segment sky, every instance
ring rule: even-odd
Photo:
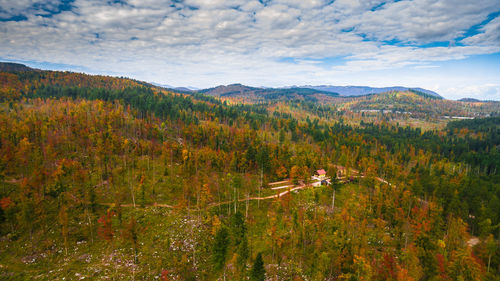
[[[500,101],[500,0],[409,0],[391,1],[367,0],[144,0],[0,0],[0,61],[18,62],[42,69],[63,70],[128,77],[166,85],[205,88],[225,84],[240,83],[252,86],[278,87],[296,85],[343,85],[420,87],[435,91],[449,100],[467,97]]]

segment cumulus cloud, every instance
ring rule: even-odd
[[[258,85],[294,84],[299,81],[307,83],[342,74],[429,65],[433,62],[462,59],[472,55],[500,52],[499,35],[500,18],[494,18],[478,28],[496,7],[498,0],[425,0],[403,1],[359,0],[265,0],[196,0],[174,1],[144,0],[112,1],[86,0],[48,0],[44,1],[28,0],[9,1],[0,0],[0,57],[11,60],[40,61],[82,66],[97,72],[117,72],[141,79],[179,85],[192,84],[202,87],[223,83],[246,82]],[[330,65],[324,61],[334,57],[341,58],[342,65]],[[441,41],[451,42],[448,47],[423,45]],[[467,34],[473,25],[478,31],[474,34]]]
[[[18,0],[14,1],[6,0],[0,0],[0,19],[8,19],[17,16],[24,16],[27,14],[31,14],[35,13],[41,15],[48,15],[52,13],[57,13],[62,9],[65,4],[58,0],[49,0],[45,1],[33,0]]]
[[[470,37],[463,40],[465,44],[476,45],[483,45],[487,46],[491,45],[496,46],[500,46],[500,15],[489,22],[489,23],[480,28],[480,33],[476,35]]]
[[[377,40],[391,40],[395,39],[405,42],[422,43],[426,43],[438,41],[453,41],[457,38],[461,37],[470,27],[483,21],[491,12],[498,8],[498,0],[480,0],[476,1],[462,0],[419,0],[417,1],[401,1],[393,3],[388,3],[373,11],[367,11],[346,21],[347,24],[351,24],[357,32],[365,34],[370,38]]]

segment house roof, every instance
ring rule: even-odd
[[[323,169],[319,169],[321,170],[317,170],[316,173],[319,175],[326,175],[326,171]]]

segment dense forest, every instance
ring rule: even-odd
[[[487,108],[489,117],[455,121],[445,120],[442,127],[405,125],[409,116],[394,111],[414,110],[409,104],[421,103],[420,112],[410,117],[423,124],[432,124],[437,115],[464,114],[463,107],[416,93],[391,93],[327,103],[305,99],[273,100],[252,104],[195,93],[180,93],[130,79],[50,71],[13,71],[0,74],[0,280],[79,280],[83,279],[152,280],[500,280],[500,120],[496,104],[468,105],[476,111]],[[310,176],[322,168],[332,180],[328,185],[317,184]],[[374,100],[378,102],[375,113],[353,112]],[[380,105],[391,99],[401,106],[384,113]]]

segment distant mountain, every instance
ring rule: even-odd
[[[108,100],[107,94],[117,99],[129,100],[139,88],[147,88],[156,93],[169,93],[176,92],[183,96],[191,95],[198,100],[220,103],[217,99],[201,96],[205,95],[222,99],[229,104],[239,103],[248,104],[262,103],[272,107],[276,101],[285,101],[294,107],[299,102],[306,101],[308,107],[315,108],[314,104],[321,105],[333,105],[336,110],[361,113],[365,115],[392,114],[406,114],[414,118],[426,118],[430,116],[438,118],[443,116],[466,117],[497,116],[500,111],[500,102],[488,101],[477,101],[473,99],[466,99],[462,101],[447,100],[413,89],[402,91],[398,91],[392,88],[388,92],[358,96],[341,96],[337,93],[308,88],[294,86],[285,88],[272,88],[252,87],[239,84],[225,85],[203,90],[193,91],[187,87],[178,89],[171,87],[164,89],[165,85],[160,86],[145,82],[127,78],[58,71],[49,71],[34,69],[18,64],[0,63],[0,68],[5,71],[0,71],[0,100],[14,100],[23,97],[36,97],[50,93],[56,97],[60,97],[68,95],[74,97],[87,94],[94,91],[73,91],[72,88],[93,89],[101,89],[95,93],[103,94],[99,97]],[[475,101],[473,106],[466,101]],[[28,75],[23,71],[34,71]],[[57,89],[67,89],[63,91],[53,91]]]
[[[16,63],[4,62],[0,62],[0,71],[3,72],[13,72],[32,71],[36,71],[36,69],[31,68],[26,66],[26,65]]]
[[[216,96],[228,96],[247,93],[263,92],[264,91],[268,89],[247,86],[240,84],[231,84],[229,85],[222,85],[211,88],[199,90],[198,92],[209,95]]]
[[[240,84],[231,84],[229,85],[223,85],[212,88],[197,91],[197,92],[208,95],[218,97],[226,97],[240,101],[252,102],[276,100],[293,100],[295,99],[311,101],[315,102],[320,101],[328,100],[334,97],[338,97],[338,94],[332,92],[306,88],[293,87],[289,88],[264,88],[252,87]]]
[[[371,95],[389,92],[405,92],[409,91],[425,98],[438,99],[444,99],[439,95],[432,91],[420,88],[410,88],[397,86],[393,87],[376,88],[372,87],[360,86],[294,86],[278,88],[257,87],[253,87],[240,84],[232,84],[228,85],[223,85],[207,89],[199,90],[197,92],[216,97],[226,97],[241,101],[252,102],[268,100],[280,100],[301,99],[311,101],[330,101],[333,99],[341,97],[354,97]]]
[[[191,92],[196,90],[197,89],[193,89],[189,87],[174,87],[176,88],[172,88],[175,90],[185,92]]]
[[[155,86],[164,88],[177,91],[184,92],[190,92],[198,90],[198,88],[192,87],[175,87],[170,85],[157,83],[153,82],[150,82],[150,84]]]
[[[342,96],[360,96],[372,94],[377,94],[386,92],[397,91],[407,91],[409,90],[418,93],[424,94],[433,97],[441,99],[443,98],[435,92],[428,90],[420,88],[411,88],[398,86],[377,88],[376,87],[360,86],[334,86],[328,85],[312,86],[306,85],[308,86],[302,86],[299,88],[307,88],[319,90],[324,91],[337,93]]]
[[[482,101],[474,98],[462,98],[457,101],[466,102],[480,102]]]
[[[153,82],[148,82],[152,85],[159,87],[171,89],[174,89],[175,87],[170,85],[157,83]]]
[[[459,99],[458,101],[463,102],[474,102],[479,103],[477,102],[486,103],[500,103],[500,101],[490,100],[481,100],[473,98],[461,98],[463,99]]]

